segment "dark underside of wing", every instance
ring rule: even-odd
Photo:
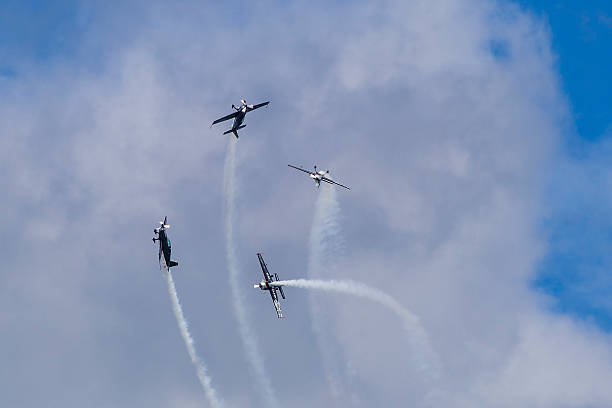
[[[295,169],[309,174],[313,174],[313,173],[307,170],[303,169],[299,167],[288,164],[288,166]]]
[[[234,118],[237,116],[238,112],[235,112],[228,115],[213,121],[211,126],[218,123]]]
[[[267,267],[263,259],[262,255],[258,253],[257,255],[259,260],[260,264],[264,277],[267,282],[272,280],[267,268]]]
[[[273,289],[269,290],[269,291],[273,301],[278,301],[278,297],[275,289]]]
[[[346,186],[331,180],[330,179],[322,178],[321,180],[330,184],[334,184],[339,186],[350,190],[350,188]]]

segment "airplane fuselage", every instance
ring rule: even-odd
[[[325,176],[327,173],[323,171],[321,171],[314,173],[310,173],[310,177],[314,180],[317,186],[320,186],[320,183],[323,178],[325,178]]]
[[[246,107],[242,107],[242,108],[238,110],[238,113],[234,120],[232,127],[232,130],[237,130],[242,124],[245,118],[246,114]]]
[[[269,284],[269,283],[264,280],[263,280],[259,283],[258,287],[263,291],[267,290],[270,291],[275,289],[273,289],[274,287],[270,285]]]
[[[170,265],[171,255],[171,243],[169,239],[166,234],[164,229],[159,229],[158,234],[158,239],[160,244],[159,255],[159,260],[162,267],[166,268]]]

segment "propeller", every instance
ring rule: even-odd
[[[246,100],[245,99],[241,99],[241,103],[244,105],[246,105]]]

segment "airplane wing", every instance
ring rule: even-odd
[[[278,302],[278,298],[275,287],[271,290],[268,291],[270,292],[273,302],[276,304]]]
[[[254,105],[247,106],[247,111],[255,110],[256,109],[267,105],[271,102],[269,101],[266,102]]]
[[[261,254],[259,252],[257,255],[260,263],[265,280],[268,282],[272,281],[271,275],[270,274],[265,263]],[[274,300],[274,295],[273,298]]]
[[[270,292],[273,302],[277,315],[278,318],[282,318],[285,316],[283,316],[281,308],[280,303],[278,300],[278,297],[275,289],[271,289]]]
[[[334,184],[339,186],[350,190],[350,188],[346,186],[336,182],[330,179],[323,177],[321,180],[330,184]]]
[[[237,116],[238,112],[233,112],[233,113],[213,121],[211,125],[211,126],[218,123],[231,119]]]
[[[299,167],[294,166],[289,164],[288,166],[290,167],[309,174],[315,174],[310,171],[303,169]]]

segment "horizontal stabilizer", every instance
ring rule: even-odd
[[[236,134],[236,131],[245,127],[246,127],[246,125],[242,125],[240,126],[235,129],[231,129],[224,132],[223,131],[224,136],[226,134],[232,133]]]
[[[275,286],[278,288],[283,299],[285,299],[285,296],[283,291],[282,286]],[[279,281],[279,278],[277,274],[275,272],[274,277],[275,275],[275,280],[278,281]]]
[[[178,262],[174,261],[170,260],[172,261],[169,261],[168,267],[173,267],[178,265]]]

